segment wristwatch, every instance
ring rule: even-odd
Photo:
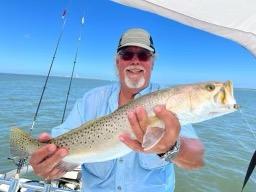
[[[179,152],[180,148],[180,139],[179,136],[176,142],[170,149],[170,150],[165,153],[159,154],[158,155],[160,158],[165,160],[166,161],[170,162],[176,157]]]

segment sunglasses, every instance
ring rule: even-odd
[[[144,51],[134,52],[126,50],[122,50],[124,51],[120,51],[118,54],[122,57],[120,58],[126,61],[132,60],[134,58],[135,54],[139,60],[142,61],[147,61],[153,56],[152,53],[151,53],[148,51]]]

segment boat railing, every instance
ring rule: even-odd
[[[20,189],[24,189],[22,191],[30,191],[28,192],[34,191],[39,192],[37,191],[44,192],[78,192],[79,190],[68,189],[60,188],[57,186],[55,186],[50,183],[45,182],[43,183],[36,182],[22,181],[21,179],[13,178],[10,179],[0,178],[0,191],[3,192],[17,192],[22,190]]]

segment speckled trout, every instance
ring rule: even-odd
[[[120,133],[128,133],[135,137],[131,130],[129,121],[127,117],[128,112],[138,106],[144,107],[147,112],[149,117],[147,130],[144,136],[142,145],[145,150],[149,150],[160,141],[164,133],[164,123],[154,115],[153,108],[157,105],[165,105],[166,109],[174,113],[180,121],[181,126],[184,125],[203,121],[226,114],[236,111],[238,106],[233,95],[233,87],[231,81],[225,82],[209,82],[185,85],[178,86],[161,90],[142,96],[118,108],[117,110],[110,114],[85,123],[78,127],[64,134],[52,139],[48,143],[56,144],[59,147],[64,147],[69,150],[69,154],[65,157],[61,166],[67,171],[82,163],[99,162],[110,160],[123,156],[132,150],[119,140]],[[36,150],[46,143],[40,143],[37,139],[31,138],[29,134],[17,128],[12,128],[10,136],[11,152],[12,156],[24,157],[28,157]]]

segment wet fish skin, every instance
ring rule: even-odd
[[[119,140],[119,135],[126,132],[134,136],[130,128],[130,124],[127,117],[128,112],[138,106],[143,106],[148,113],[150,125],[148,127],[144,137],[143,146],[145,149],[149,149],[158,143],[164,132],[163,122],[154,115],[153,108],[157,105],[165,105],[167,110],[171,111],[177,115],[181,125],[199,122],[236,111],[237,105],[233,93],[233,87],[231,81],[225,82],[210,82],[187,85],[182,85],[154,92],[133,100],[110,114],[85,123],[79,127],[50,140],[49,143],[53,143],[59,147],[66,147],[69,151],[69,155],[64,159],[65,163],[62,164],[63,169],[73,169],[74,166],[86,162],[100,162],[109,160],[123,156],[132,150]],[[11,155],[20,157],[29,156],[36,150],[46,144],[42,143],[30,137],[30,135],[17,128],[13,128],[10,135],[11,151]],[[158,131],[158,134],[150,134],[154,131]],[[153,127],[159,127],[159,129],[150,129]],[[158,135],[156,139],[154,135]]]

